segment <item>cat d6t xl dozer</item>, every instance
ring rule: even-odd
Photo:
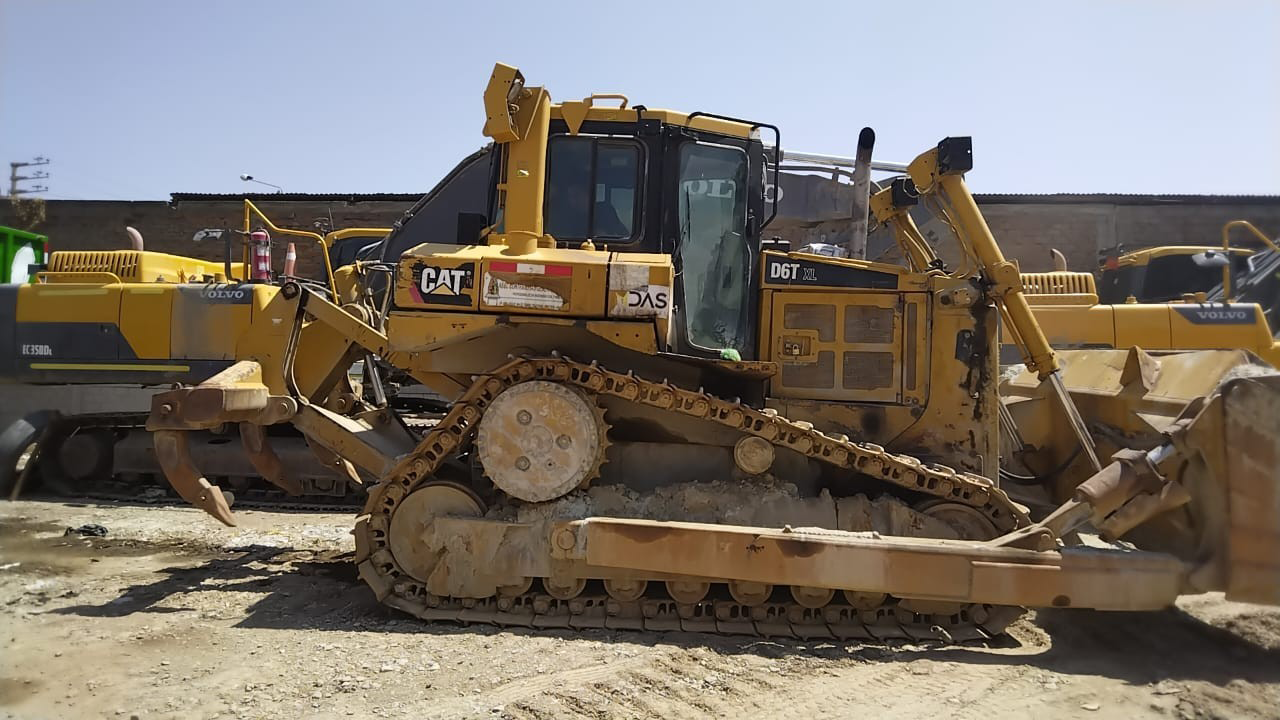
[[[272,457],[266,425],[291,423],[338,464],[374,483],[354,529],[360,575],[384,603],[427,619],[537,626],[646,628],[818,636],[983,638],[1000,631],[1028,605],[1144,610],[1168,606],[1180,594],[1223,589],[1240,600],[1280,602],[1277,539],[1280,386],[1241,354],[1214,364],[1220,382],[1186,403],[1157,395],[1158,359],[1074,356],[1073,370],[1096,369],[1116,382],[1069,388],[1022,295],[1017,267],[1002,256],[962,179],[973,157],[968,138],[948,138],[912,162],[908,174],[872,197],[872,209],[903,245],[906,266],[797,253],[760,237],[774,214],[765,194],[769,125],[702,112],[652,110],[611,94],[556,104],[512,67],[498,64],[484,93],[485,131],[502,153],[489,216],[473,244],[422,244],[395,258],[340,270],[334,293],[295,282],[242,284],[249,322],[224,338],[238,361],[205,382],[156,395],[147,424],[167,476],[181,495],[228,524],[235,522],[227,502],[191,462],[185,440],[190,431],[238,422],[266,473],[288,474]],[[1040,490],[1055,507],[1034,515],[1000,488],[1001,424],[1020,427],[1018,451],[1025,465],[1058,468]],[[907,209],[922,198],[944,215],[972,261],[964,272],[946,271],[911,221]],[[1001,316],[1020,342],[1034,387],[1026,387],[1012,413],[998,398],[997,331]],[[420,382],[451,403],[443,415],[416,416],[387,407],[377,374],[392,371]],[[360,359],[378,370],[360,393],[346,385],[348,367]],[[380,301],[363,283],[381,272],[394,289]],[[1118,541],[1159,520],[1144,549]],[[1082,417],[1074,408],[1092,393],[1095,397],[1098,417]],[[158,320],[195,327],[211,319],[191,314]]]

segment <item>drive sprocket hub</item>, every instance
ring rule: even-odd
[[[584,393],[556,382],[536,380],[514,385],[497,396],[480,420],[476,440],[479,458],[486,474],[499,489],[511,496],[529,502],[542,502],[557,498],[595,479],[605,458],[607,425],[602,410]]]

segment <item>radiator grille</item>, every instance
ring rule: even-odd
[[[782,384],[786,387],[820,389],[833,389],[835,378],[835,353],[831,351],[822,351],[817,354],[817,361],[813,363],[782,363]]]
[[[49,270],[53,272],[107,272],[115,274],[123,281],[138,281],[141,253],[136,251],[57,251],[50,256]]]
[[[1093,275],[1089,273],[1079,272],[1056,271],[1039,273],[1025,273],[1021,275],[1025,293],[1035,295],[1082,294],[1096,294],[1096,287]]]
[[[836,313],[835,305],[823,304],[813,304],[787,303],[784,307],[784,329],[802,329],[817,330],[819,342],[831,342],[835,341]]]
[[[842,384],[845,389],[858,390],[877,390],[891,387],[893,380],[893,368],[894,354],[890,352],[877,352],[852,351],[843,353],[843,367]]]
[[[863,343],[886,344],[893,342],[894,308],[888,307],[850,305],[845,308],[844,341],[848,343]]]

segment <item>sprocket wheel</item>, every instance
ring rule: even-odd
[[[515,385],[498,395],[481,418],[477,432],[476,445],[482,467],[495,486],[512,497],[529,502],[543,502],[558,498],[577,488],[585,486],[597,477],[606,457],[608,425],[604,418],[604,412],[588,394],[560,383],[535,379]]]

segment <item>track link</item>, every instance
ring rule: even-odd
[[[359,573],[383,603],[424,619],[534,627],[609,628],[846,639],[930,639],[960,642],[983,639],[998,634],[1023,612],[1018,608],[969,604],[933,613],[913,612],[891,598],[868,610],[836,602],[812,609],[793,602],[768,602],[750,607],[736,602],[712,599],[687,604],[664,598],[643,597],[633,602],[621,602],[605,594],[583,593],[565,601],[537,591],[478,599],[444,597],[433,594],[400,567],[390,549],[391,517],[408,494],[429,482],[447,459],[468,449],[481,416],[497,396],[509,387],[531,380],[552,380],[595,394],[611,396],[727,426],[828,465],[867,475],[906,491],[968,506],[982,514],[1001,534],[1030,523],[1026,513],[988,479],[885,450],[880,446],[822,433],[807,423],[788,420],[774,413],[689,390],[553,355],[548,358],[517,358],[488,374],[479,376],[445,416],[381,483],[373,487],[355,530]]]

